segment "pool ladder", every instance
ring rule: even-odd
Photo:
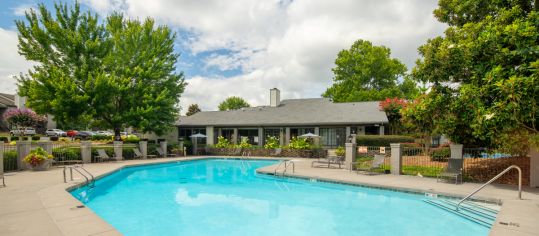
[[[77,172],[78,173],[86,179],[85,183],[91,188],[95,187],[95,179],[93,175],[87,170],[82,167],[83,166],[78,165],[75,165],[71,166],[64,166],[64,167],[63,173],[64,183],[67,183],[66,170],[69,169],[70,175],[70,180],[73,181],[73,171]]]
[[[277,176],[278,176],[278,171],[280,167],[284,165],[284,169],[282,173],[281,172],[281,176],[285,176],[288,168],[291,164],[292,168],[292,173],[296,172],[295,171],[295,162],[291,160],[284,160],[286,161],[281,161],[275,169],[274,171],[274,175]]]
[[[248,160],[251,155],[251,152],[242,152],[241,161],[242,167],[245,168],[249,168],[251,167],[249,162],[245,162],[244,160]]]

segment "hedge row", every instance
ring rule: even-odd
[[[414,142],[414,137],[395,135],[360,135],[362,136],[357,136],[356,141],[357,139],[357,144],[361,146],[390,146],[391,143],[410,143]]]

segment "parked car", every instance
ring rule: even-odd
[[[47,137],[48,136],[61,137],[66,137],[67,135],[68,134],[64,131],[59,129],[50,129],[46,130],[46,132]]]
[[[78,131],[76,130],[69,130],[66,132],[68,137],[75,137],[77,135]]]
[[[108,131],[96,131],[95,133],[99,135],[105,135],[110,136],[114,135],[112,132]]]
[[[85,131],[79,131],[74,137],[77,139],[86,140],[90,139],[94,134],[93,132]]]
[[[36,132],[34,128],[22,128],[20,129],[15,129],[10,131],[10,135],[12,136],[21,135],[30,135],[28,136],[36,135]]]

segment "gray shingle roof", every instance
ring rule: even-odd
[[[0,107],[14,107],[15,105],[15,101],[14,103],[15,96],[10,94],[8,94],[0,93]]]
[[[190,116],[182,116],[176,124],[180,126],[204,126],[208,125],[219,126],[271,126],[294,125],[331,125],[354,124],[379,124],[388,122],[387,117],[383,111],[380,111],[378,106],[379,102],[364,102],[334,103],[325,98],[313,98],[311,99],[291,99],[281,101],[280,106],[276,107],[263,106],[230,111],[203,111]]]

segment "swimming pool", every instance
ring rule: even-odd
[[[273,160],[254,160],[246,161],[227,159],[209,159],[202,160],[125,168],[96,181],[95,188],[82,187],[70,193],[125,235],[331,235],[488,235],[488,228],[423,202],[424,197],[420,195],[379,189],[275,177],[256,173],[256,169],[265,166],[275,164]]]

